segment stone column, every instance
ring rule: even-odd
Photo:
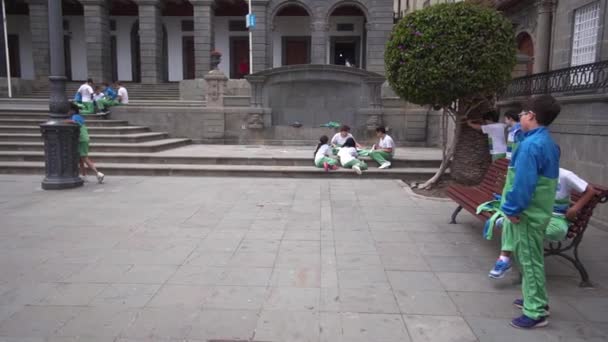
[[[84,9],[85,34],[87,61],[88,77],[92,78],[96,83],[107,82],[112,82],[111,59],[110,26],[109,25],[109,5],[107,0],[80,0]]]
[[[552,15],[553,17],[554,1],[552,0],[540,0],[536,2],[537,10],[536,44],[535,49],[535,55],[533,69],[533,73],[541,73],[549,70],[549,62],[551,43]]]
[[[212,6],[214,2],[213,0],[189,0],[193,6],[194,34],[195,64],[195,74],[196,78],[203,78],[210,70],[210,57],[211,53],[214,48],[214,31],[213,26],[214,18],[214,14]],[[223,54],[228,54],[230,51],[219,51]]]
[[[141,59],[140,63],[141,67],[141,82],[151,84],[161,83],[163,78],[163,74],[162,27],[162,20],[159,0],[136,0],[138,6],[139,18],[140,53]]]
[[[310,28],[311,30],[311,64],[327,64],[327,51],[328,39],[329,25],[324,21],[313,21]]]
[[[269,61],[267,56],[268,48],[268,25],[267,18],[268,0],[252,0],[252,11],[256,16],[256,25],[253,31],[253,42],[252,46],[253,60],[253,67],[249,69],[255,73],[267,69],[269,65]]]
[[[28,0],[29,10],[29,21],[31,36],[32,52],[35,78],[39,81],[46,83],[48,79],[49,75],[50,58],[49,55],[49,37],[48,14],[48,0]]]

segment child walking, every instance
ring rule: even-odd
[[[329,138],[324,135],[319,138],[319,143],[314,153],[314,160],[315,166],[319,168],[323,168],[326,172],[330,170],[335,170],[338,168],[337,163],[339,162],[335,159],[329,157],[332,148],[328,144]]]
[[[345,144],[338,150],[338,155],[340,162],[344,168],[350,168],[354,170],[358,175],[362,175],[362,171],[367,170],[367,164],[361,160],[357,159],[358,155],[355,140],[351,137],[345,140]]]
[[[515,243],[514,250],[520,265],[523,278],[522,286],[523,298],[515,300],[514,305],[523,304],[523,315],[510,321],[513,327],[527,329],[542,327],[548,325],[546,309],[548,301],[545,280],[543,239],[544,240],[546,228],[552,216],[559,174],[559,148],[551,137],[547,128],[559,114],[561,107],[551,95],[544,95],[532,99],[526,109],[520,115],[521,128],[524,132],[524,139],[517,148],[510,163],[502,196],[500,209],[507,218],[503,224],[512,230]]]
[[[80,126],[79,143],[79,151],[80,161],[79,161],[81,173],[85,182],[87,182],[87,172],[86,167],[90,168],[91,170],[95,172],[99,184],[103,183],[105,175],[97,170],[92,160],[88,157],[89,151],[89,142],[90,140],[87,127],[85,123],[84,117],[79,114],[79,108],[75,104],[71,104],[71,110],[67,113],[71,115],[71,121],[79,125]]]

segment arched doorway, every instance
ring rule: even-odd
[[[242,78],[249,73],[249,47],[248,30],[245,25],[245,16],[248,12],[248,4],[243,0],[234,0],[230,1],[216,1],[215,14],[214,44],[212,48],[222,53],[222,58],[221,62],[218,66],[220,70],[234,79]]]
[[[367,21],[365,13],[358,5],[346,3],[336,6],[330,13],[328,22],[329,26],[330,45],[329,64],[353,66],[354,67],[365,68],[366,64],[367,45],[366,26]]]
[[[527,32],[522,32],[516,38],[518,54],[523,57],[527,57],[526,68],[526,75],[530,75],[533,73],[534,55],[534,45],[531,37]]]
[[[310,14],[302,5],[295,3],[291,3],[278,9],[273,19],[272,46],[272,53],[273,67],[303,64],[309,64],[311,60],[311,55]]]
[[[140,47],[139,24],[139,20],[136,20],[133,24],[131,30],[131,58],[132,82],[141,82],[141,60]],[[166,82],[168,79],[168,49],[167,30],[165,25],[163,23],[162,30],[162,55],[161,68],[163,80],[160,81]]]

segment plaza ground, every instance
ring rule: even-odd
[[[242,340],[284,342],[309,341],[391,341],[608,341],[608,232],[590,227],[582,244],[582,258],[596,285],[595,289],[580,289],[576,270],[554,257],[546,259],[551,310],[550,327],[533,331],[519,331],[508,326],[509,319],[521,313],[510,304],[519,294],[519,286],[515,284],[516,272],[497,282],[486,277],[498,250],[498,241],[484,241],[481,236],[481,223],[465,212],[457,225],[446,224],[455,204],[449,201],[431,200],[414,195],[396,180],[324,179],[121,177],[108,176],[106,185],[90,183],[79,189],[54,192],[40,190],[41,176],[0,175],[0,342],[79,341],[175,341]]]

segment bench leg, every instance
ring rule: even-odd
[[[456,224],[456,218],[457,216],[463,208],[462,206],[458,206],[454,211],[452,214],[450,224]]]
[[[578,286],[588,288],[594,287],[589,279],[589,276],[585,268],[580,260],[578,253],[578,247],[581,240],[579,238],[575,243],[575,248],[574,246],[573,254],[575,258],[573,263],[576,268],[579,272],[581,277],[581,282]],[[579,236],[582,237],[582,235]]]

